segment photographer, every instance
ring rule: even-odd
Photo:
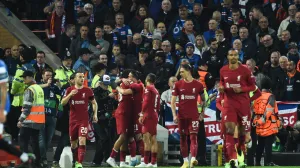
[[[114,98],[115,95],[108,90],[108,85],[110,85],[111,84],[109,75],[103,75],[96,84],[94,89],[93,89],[95,97],[96,100],[99,106],[98,107],[98,119],[99,119],[98,123],[94,123],[94,129],[97,136],[97,143],[95,155],[91,166],[100,166],[103,159],[108,159],[113,140],[111,135],[112,133],[111,129],[113,125],[112,113],[116,106],[117,106],[117,102]]]
[[[300,152],[300,132],[299,134],[300,130],[300,121],[297,121],[294,126],[294,128],[288,126],[286,129],[288,132],[287,141],[285,145],[287,153],[288,152]]]
[[[50,69],[44,69],[42,73],[42,79],[40,83],[38,83],[43,89],[44,92],[45,110],[46,117],[45,126],[40,132],[39,137],[39,142],[41,157],[43,164],[43,165],[47,165],[47,161],[46,154],[48,147],[50,144],[55,131],[56,123],[56,117],[58,105],[59,101],[58,100],[57,95],[60,96],[61,92],[57,85],[58,81],[53,79],[53,71]]]

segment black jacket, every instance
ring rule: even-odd
[[[285,96],[284,101],[300,101],[300,72],[296,71],[295,75],[291,78],[290,79],[287,75],[284,83],[284,94]],[[292,85],[292,94],[290,98],[292,99],[287,99],[288,97],[286,93],[287,93],[287,89],[291,89],[290,88]],[[290,84],[291,86],[289,86]]]
[[[172,64],[168,63],[164,63],[160,65],[155,64],[157,65],[155,67],[156,73],[155,71],[156,77],[156,81],[155,86],[159,91],[160,94],[164,91],[168,89],[169,88],[168,83],[169,78],[174,74],[174,68]]]
[[[70,49],[69,48],[71,44],[71,40],[72,42],[71,38],[66,35],[66,33],[63,33],[60,37],[59,41],[58,42],[58,53],[60,58],[63,59],[63,57],[66,55],[64,55],[66,51],[66,48]]]
[[[255,43],[249,38],[242,41],[242,50],[244,53],[244,61],[247,62],[245,61],[251,58],[255,58],[255,56],[257,52],[257,47]]]
[[[70,108],[69,104],[65,104],[67,105],[63,106],[63,111],[58,111],[56,126],[56,130],[66,133],[70,132],[69,131],[69,114]],[[61,96],[61,100],[59,101],[61,101],[68,87],[70,87],[70,84],[68,83],[63,86],[62,85],[61,92],[62,90]]]

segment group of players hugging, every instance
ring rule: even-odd
[[[277,116],[278,110],[274,96],[270,91],[270,82],[267,78],[260,82],[262,86],[259,90],[255,83],[255,79],[250,70],[239,62],[238,50],[230,49],[227,54],[228,64],[223,67],[220,71],[220,78],[219,91],[217,101],[217,107],[222,111],[222,119],[221,123],[224,143],[225,164],[225,168],[245,168],[244,156],[246,140],[246,134],[249,134],[250,124],[256,124],[256,133],[260,136],[278,132],[279,125]],[[119,103],[115,113],[117,128],[117,132],[119,136],[113,147],[112,152],[106,162],[113,167],[157,167],[157,139],[156,141],[158,118],[158,112],[160,108],[160,96],[154,85],[156,76],[153,74],[148,74],[145,81],[146,86],[140,81],[138,72],[133,70],[127,73],[129,77],[116,81],[117,87]],[[196,157],[198,148],[197,139],[197,135],[199,128],[199,122],[203,120],[207,99],[205,95],[205,89],[201,83],[192,77],[192,66],[188,64],[184,64],[180,66],[180,72],[181,80],[175,83],[172,93],[171,105],[174,123],[178,124],[180,136],[180,148],[184,163],[181,168],[195,167],[198,163]],[[77,73],[75,79],[75,86],[69,87],[66,92],[65,96],[62,100],[62,104],[70,104],[70,128],[71,146],[73,154],[77,167],[82,167],[82,163],[85,153],[86,138],[88,123],[88,105],[91,101],[94,113],[93,121],[97,123],[97,104],[91,89],[83,87],[84,77],[83,73]],[[137,146],[141,155],[141,162],[137,166],[136,150]],[[127,148],[131,156],[130,164],[125,163]],[[116,163],[115,158],[120,152],[120,166]],[[188,136],[190,139],[190,150],[191,158],[189,161],[188,142]],[[236,130],[238,130],[238,137],[236,141],[234,135]],[[202,107],[200,112],[198,106]],[[176,106],[179,108],[177,113]],[[254,111],[251,115],[251,110]]]

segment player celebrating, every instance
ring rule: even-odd
[[[197,141],[197,135],[199,128],[199,120],[202,121],[203,119],[203,113],[205,105],[206,100],[205,99],[204,89],[202,84],[198,81],[193,78],[191,74],[192,68],[189,64],[185,64],[180,66],[180,74],[182,78],[180,81],[176,82],[174,88],[172,92],[171,106],[172,110],[174,123],[178,123],[180,134],[180,144],[181,154],[184,160],[184,165],[183,163],[182,168],[189,168],[188,152],[187,139],[187,135],[190,134],[190,139],[191,143],[190,146],[191,156],[192,154],[191,163],[191,167],[197,166],[198,162],[196,159],[198,146]],[[199,95],[201,96],[201,102],[200,106],[202,106],[202,111],[198,112],[197,100]],[[177,96],[179,97],[178,118],[176,112],[176,101]]]
[[[140,76],[138,71],[133,70],[128,74],[128,79],[134,83],[129,84],[129,89],[123,89],[119,87],[117,87],[118,92],[122,94],[123,95],[128,95],[132,94],[134,103],[133,110],[134,134],[135,138],[131,137],[129,139],[129,143],[128,145],[131,156],[131,161],[130,166],[136,166],[137,162],[136,155],[136,144],[138,144],[139,150],[140,153],[142,157],[141,160],[143,163],[144,149],[144,143],[142,139],[142,126],[139,122],[139,114],[142,110],[143,97],[144,87],[143,83],[139,81],[139,76]]]
[[[93,115],[93,122],[97,123],[98,120],[97,115],[98,106],[96,100],[95,102],[93,91],[89,88],[83,86],[84,80],[84,74],[77,72],[75,76],[75,86],[72,86],[67,89],[63,99],[62,98],[61,104],[64,105],[69,102],[70,108],[69,131],[72,151],[73,153],[73,159],[76,160],[75,168],[82,168],[82,162],[83,162],[86,149],[86,138],[88,131],[88,127],[89,117],[88,110],[89,102],[93,103],[92,104],[94,114]],[[78,139],[79,141],[79,148],[78,145]]]
[[[231,168],[235,168],[238,166],[237,161],[237,157],[243,156],[242,152],[244,152],[245,148],[245,128],[250,126],[251,113],[250,115],[250,99],[249,92],[256,89],[255,84],[252,75],[248,68],[244,67],[243,65],[238,62],[239,58],[238,51],[233,49],[229,49],[227,57],[229,64],[224,66],[220,71],[220,81],[219,92],[224,94],[223,111],[222,120],[225,124],[225,133],[226,149],[228,156],[230,159],[230,164]],[[238,143],[237,148],[237,152],[235,147],[234,134],[235,128],[238,124],[239,130],[244,130],[239,132]],[[239,167],[246,167],[242,157],[239,162]],[[238,151],[238,156],[236,155]]]
[[[159,93],[155,87],[154,85],[156,77],[154,74],[151,73],[147,75],[146,80],[146,87],[143,98],[142,110],[140,114],[139,121],[141,125],[142,123],[142,129],[144,144],[144,162],[137,166],[135,167],[157,167],[157,142],[156,138],[157,132],[158,117],[158,113],[160,108],[160,97]],[[150,150],[151,152],[151,162],[149,162],[150,156]]]

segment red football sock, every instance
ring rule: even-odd
[[[197,134],[190,134],[190,141],[191,141],[190,145],[190,149],[191,155],[192,157],[196,157],[197,155],[198,145],[197,138]]]
[[[126,152],[127,151],[120,151],[120,162],[125,162]]]
[[[188,149],[187,140],[187,136],[185,135],[180,135],[180,146],[181,154],[183,158],[187,158],[188,156]]]
[[[155,152],[151,153],[151,163],[152,165],[156,164],[157,160],[157,153],[156,152],[154,153]]]
[[[149,151],[145,151],[144,156],[144,163],[147,164],[149,163],[150,156],[151,152]]]
[[[72,149],[73,159],[73,160],[78,161],[78,147],[74,149]]]
[[[136,157],[136,143],[134,139],[132,142],[130,142],[129,141],[128,148],[130,152],[131,157]]]
[[[226,138],[224,138],[223,141],[223,147],[224,159],[225,163],[229,162],[230,161],[227,150],[226,149]],[[224,135],[223,134],[223,136],[224,136]]]
[[[245,146],[245,142],[246,136],[245,135],[241,135],[240,137],[239,135],[238,144],[237,149],[238,147],[238,149],[243,151],[244,153],[246,148]]]
[[[78,162],[81,163],[84,161],[84,157],[86,152],[86,146],[84,145],[80,145],[78,149]]]
[[[139,154],[140,152],[141,157],[144,157],[144,141],[141,139],[142,140],[138,140],[137,143],[139,150]]]
[[[237,154],[235,148],[235,144],[233,134],[229,134],[227,133],[225,134],[226,142],[226,149],[230,160],[233,159],[237,159]]]
[[[234,138],[234,143],[237,144],[238,144],[239,141],[238,138]]]
[[[118,153],[118,151],[113,148],[111,153],[110,156],[112,158],[116,158],[116,157]]]

